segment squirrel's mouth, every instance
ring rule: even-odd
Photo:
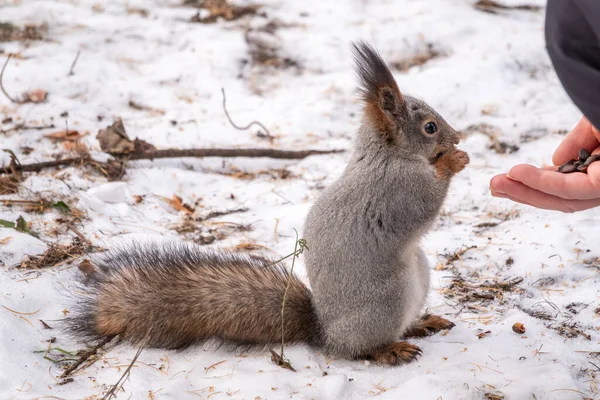
[[[431,164],[432,164],[438,161],[449,149],[437,148],[435,148],[433,153],[432,156],[430,156],[429,160]]]
[[[441,144],[439,144],[434,147],[430,157],[429,156],[429,161],[432,165],[433,164],[439,160],[445,154],[451,153],[455,151],[456,151],[456,147],[454,145],[450,144],[451,145],[446,144],[445,146]]]

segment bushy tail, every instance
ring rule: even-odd
[[[99,340],[108,336],[116,335],[137,345],[171,349],[182,348],[211,339],[237,344],[267,344],[282,341],[281,306],[289,275],[282,265],[273,265],[272,260],[240,254],[210,251],[191,245],[181,243],[177,244],[142,245],[138,243],[105,253],[93,263],[94,269],[67,322],[69,329],[78,339]],[[284,319],[284,334],[286,343],[303,342],[316,345],[320,342],[319,326],[309,290],[297,277],[292,275],[286,301]]]

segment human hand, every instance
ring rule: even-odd
[[[554,210],[569,213],[600,206],[600,161],[591,164],[587,170],[587,174],[579,172],[564,174],[557,172],[558,166],[577,157],[579,149],[584,148],[594,154],[600,153],[600,131],[593,126],[584,116],[576,126],[566,137],[554,153],[552,160],[554,167],[539,168],[526,164],[516,165],[506,174],[496,175],[490,182],[490,189],[493,197],[506,198],[524,204],[543,209]]]

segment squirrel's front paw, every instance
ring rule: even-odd
[[[436,170],[436,175],[441,178],[450,178],[459,172],[463,170],[470,160],[468,154],[461,150],[450,150],[442,155],[435,161],[433,165]]]
[[[418,356],[422,355],[422,351],[419,347],[406,342],[396,342],[376,350],[372,355],[372,359],[378,363],[392,365],[396,365],[402,362],[407,363],[415,360]]]

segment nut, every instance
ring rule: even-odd
[[[515,333],[522,334],[526,332],[525,326],[521,323],[520,322],[516,322],[512,327],[512,329]]]

